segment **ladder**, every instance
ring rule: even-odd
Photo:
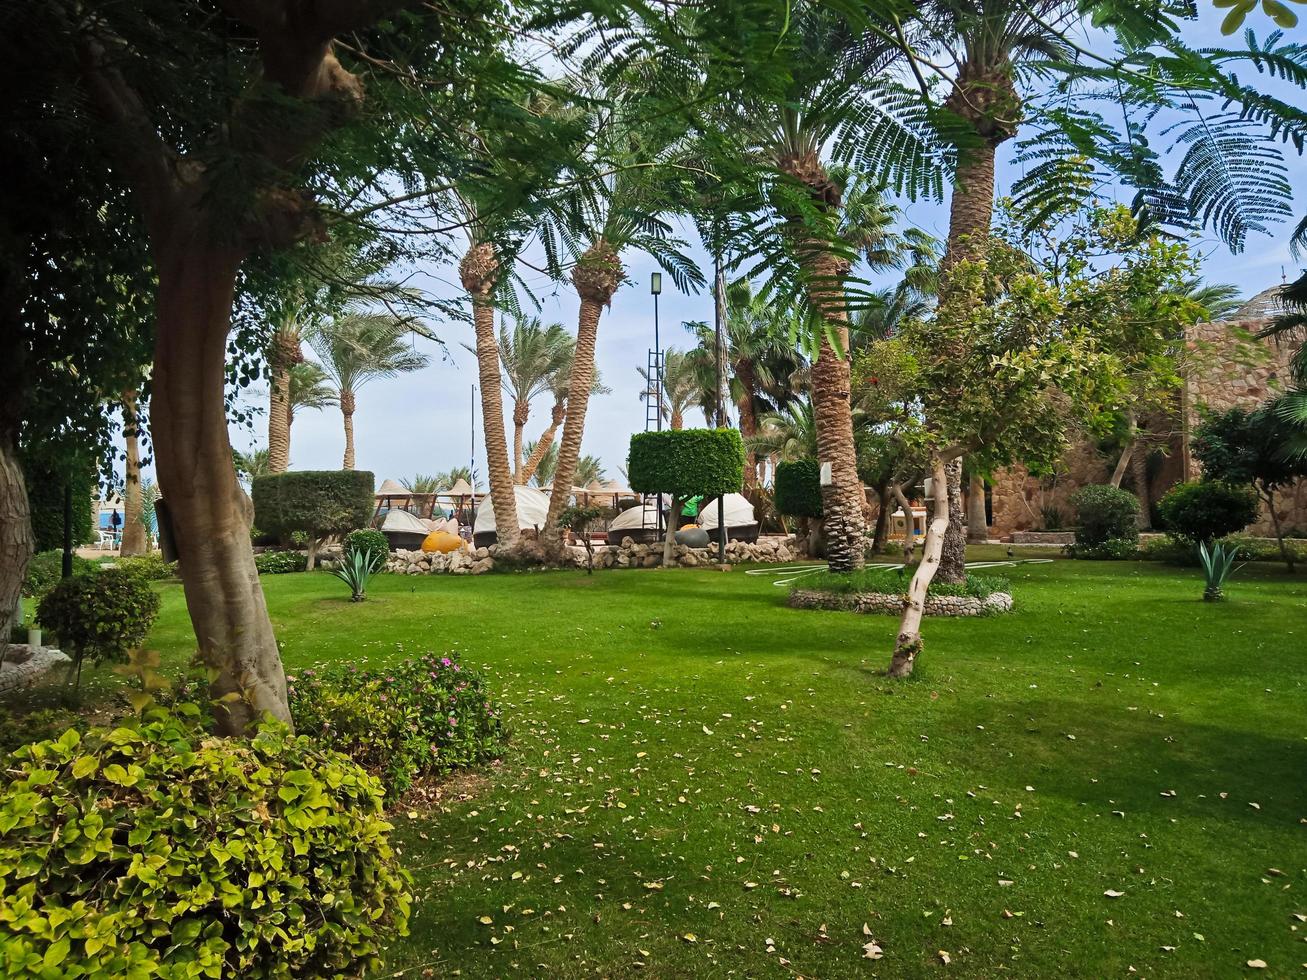
[[[662,423],[660,409],[662,405],[663,365],[663,353],[657,350],[650,349],[648,353],[647,370],[648,385],[645,398],[646,412],[646,431],[662,430]]]

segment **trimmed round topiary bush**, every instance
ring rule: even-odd
[[[347,758],[271,722],[249,740],[213,738],[200,726],[200,708],[183,704],[172,711],[152,707],[139,722],[23,746],[9,760],[10,781],[0,794],[0,915],[7,937],[0,945],[0,975],[67,977],[352,977],[376,968],[391,936],[405,934],[411,901],[407,879],[389,842],[379,783]]]
[[[774,501],[777,512],[786,516],[796,517],[821,518],[823,514],[820,481],[820,464],[814,459],[801,459],[796,461],[781,462],[776,467],[774,487]]]
[[[361,528],[353,531],[346,535],[343,546],[343,552],[345,556],[358,552],[367,552],[385,557],[389,554],[389,543],[385,535],[380,531],[368,528]]]
[[[338,664],[321,669],[305,669],[289,679],[289,703],[297,731],[344,753],[381,780],[389,797],[403,794],[417,778],[443,775],[499,756],[505,735],[499,709],[487,693],[482,676],[447,657],[428,654],[381,670]]]
[[[38,622],[56,635],[60,648],[74,660],[79,683],[83,661],[89,659],[94,665],[106,661],[125,661],[129,652],[143,642],[159,612],[160,598],[145,580],[135,574],[109,567],[93,575],[75,575],[60,582],[40,602],[37,613]]]
[[[257,477],[253,480],[251,492],[255,513],[254,525],[267,532],[281,536],[291,536],[297,532],[307,535],[309,569],[314,568],[319,539],[331,535],[343,535],[354,529],[366,526],[373,516],[375,505],[373,473],[367,471],[341,470],[337,471],[294,471]]]
[[[1087,485],[1076,491],[1070,498],[1078,516],[1075,532],[1076,544],[1083,548],[1096,548],[1110,541],[1138,541],[1138,527],[1139,503],[1135,495],[1110,485]]]
[[[1175,485],[1160,501],[1159,510],[1169,535],[1187,544],[1209,543],[1239,531],[1256,521],[1259,515],[1259,503],[1254,491],[1247,487],[1239,487],[1216,481],[1194,481]]]
[[[631,488],[642,493],[669,493],[682,500],[692,496],[738,492],[743,482],[744,448],[739,432],[733,429],[687,429],[640,433],[631,437],[628,459],[628,475]]]

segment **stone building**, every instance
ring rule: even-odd
[[[1281,310],[1278,286],[1263,291],[1241,306],[1229,320],[1197,324],[1186,332],[1185,384],[1177,397],[1174,411],[1144,421],[1151,442],[1141,464],[1132,467],[1122,485],[1140,496],[1141,502],[1154,503],[1175,483],[1200,476],[1200,469],[1190,451],[1190,439],[1201,406],[1222,410],[1237,406],[1252,409],[1283,390],[1288,383],[1292,347],[1257,336]],[[1054,477],[1038,479],[1019,466],[997,472],[992,490],[992,537],[1004,537],[1016,531],[1045,529],[1059,514],[1068,525],[1075,518],[1069,497],[1082,485],[1109,482],[1117,458],[1104,455],[1091,442],[1072,443]],[[1307,480],[1302,480],[1277,494],[1277,508],[1283,527],[1307,532]],[[1272,534],[1270,517],[1263,506],[1262,520],[1249,530],[1254,534]]]

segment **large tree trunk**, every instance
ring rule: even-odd
[[[242,256],[233,249],[204,245],[204,230],[187,227],[157,246],[158,266],[157,339],[151,410],[151,427],[159,483],[171,516],[186,600],[202,661],[209,667],[217,728],[222,734],[243,735],[265,713],[290,723],[284,673],[249,541],[253,507],[237,480],[228,436],[225,397],[227,341],[236,277]]]
[[[355,447],[353,418],[356,406],[354,391],[342,390],[339,393],[339,402],[342,413],[344,433],[344,450],[342,466],[343,470],[353,470],[355,466]]]
[[[268,422],[269,471],[274,474],[285,472],[289,464],[290,426],[290,368],[302,358],[299,333],[297,329],[282,327],[274,333],[270,354],[270,398]]]
[[[562,536],[557,521],[568,504],[579,458],[588,404],[594,378],[597,329],[603,308],[610,303],[613,294],[626,278],[620,256],[604,239],[597,239],[572,269],[573,284],[581,300],[574,357],[567,401],[567,410],[544,533],[545,542],[551,550],[562,550]]]
[[[986,507],[984,478],[978,475],[972,475],[970,479],[967,503],[967,539],[969,543],[983,544],[989,541],[989,532]]]
[[[948,497],[936,489],[932,519],[929,524],[921,560],[912,578],[889,671],[891,677],[902,678],[910,675],[922,648],[921,623],[929,587],[937,573],[950,519]],[[947,482],[947,467],[941,456],[935,456],[930,464],[935,488],[942,488]]]
[[[487,473],[496,527],[496,540],[499,545],[510,546],[516,544],[520,536],[513,477],[509,462],[504,420],[499,355],[494,329],[494,309],[488,302],[474,300],[473,310],[483,422],[483,433],[487,457]],[[515,437],[519,442],[518,453],[520,458],[520,427]]]
[[[950,461],[946,467],[946,494],[949,516],[949,524],[943,540],[939,562],[938,575],[943,583],[960,583],[966,580],[966,555],[967,529],[961,493],[962,463],[960,457]],[[939,494],[941,485],[937,484],[934,492]]]
[[[148,532],[143,520],[140,474],[139,435],[140,420],[137,392],[133,390],[126,390],[122,397],[124,421],[125,455],[125,465],[123,521],[120,554],[125,557],[145,554],[148,549]]]
[[[551,423],[540,436],[530,457],[523,466],[518,483],[524,485],[530,481],[553,443],[557,430],[564,422],[566,415],[566,402],[558,402],[553,405]]]
[[[9,434],[0,434],[0,631],[0,661],[9,641],[9,628],[15,617],[27,565],[33,551],[35,542],[30,520],[29,501],[23,470],[16,448],[16,438]]]
[[[891,489],[893,495],[903,513],[905,521],[905,536],[902,551],[903,560],[905,565],[910,564],[915,544],[914,535],[914,519],[910,502],[903,490],[902,485],[894,484]]]
[[[673,566],[674,559],[675,536],[678,529],[680,510],[684,503],[682,499],[673,495],[671,499],[671,508],[667,522],[662,559],[662,568],[669,568]]]
[[[1267,505],[1281,556],[1285,563],[1288,571],[1291,573],[1295,571],[1295,560],[1293,552],[1289,549],[1285,540],[1280,520],[1275,508],[1275,495],[1273,489],[1262,490],[1259,485],[1258,490]]]

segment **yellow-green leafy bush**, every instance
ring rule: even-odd
[[[22,747],[9,758],[7,782],[0,799],[0,977],[238,977],[242,978],[351,977],[375,968],[390,937],[405,932],[412,897],[389,841],[390,826],[382,816],[380,784],[350,760],[276,724],[267,724],[251,740],[217,739],[204,732],[196,705],[182,705],[171,711],[151,707],[142,719],[115,729],[96,729]]]

